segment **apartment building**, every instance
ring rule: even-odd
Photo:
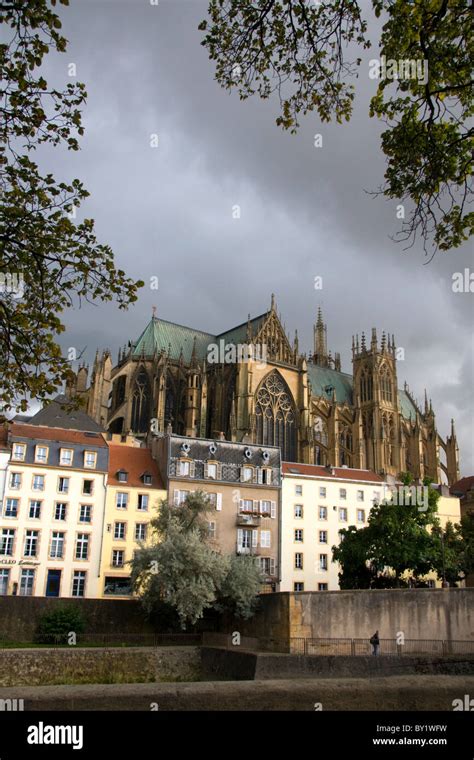
[[[150,449],[130,444],[126,437],[124,442],[120,443],[120,436],[114,436],[109,445],[109,470],[107,490],[99,588],[99,595],[106,597],[129,597],[132,593],[130,578],[130,562],[136,549],[150,541],[152,531],[150,522],[157,514],[160,501],[167,497],[156,462],[152,458]]]
[[[264,574],[265,584],[261,591],[279,591],[280,557],[280,517],[281,461],[280,448],[272,446],[261,446],[224,440],[191,438],[170,434],[152,439],[152,451],[158,462],[167,492],[167,497],[177,508],[183,504],[190,493],[201,491],[207,495],[212,506],[209,521],[209,533],[217,548],[224,553],[255,556]]]
[[[0,512],[0,594],[26,595],[59,597],[97,597],[108,463],[108,447],[101,433],[95,430],[85,431],[45,426],[29,422],[13,422],[8,429],[8,459],[5,476],[5,485]]]
[[[288,463],[284,462],[282,466],[283,477],[282,488],[282,511],[281,530],[282,554],[281,591],[323,591],[339,589],[338,575],[339,566],[332,561],[332,546],[339,543],[341,530],[351,525],[361,528],[366,525],[370,509],[375,501],[380,501],[384,496],[386,484],[380,476],[368,470]]]

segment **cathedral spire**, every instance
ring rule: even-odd
[[[323,321],[322,312],[321,307],[318,307],[317,318],[316,322],[313,328],[314,340],[314,363],[323,367],[329,367],[329,358],[327,350],[327,328]]]

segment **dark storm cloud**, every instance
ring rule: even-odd
[[[368,51],[360,70],[354,117],[348,125],[320,125],[315,115],[304,119],[298,136],[285,134],[274,123],[279,107],[275,101],[241,101],[218,87],[196,26],[206,13],[206,2],[161,1],[157,7],[144,0],[116,2],[73,2],[62,12],[64,31],[70,42],[68,52],[49,61],[47,75],[59,83],[67,79],[66,62],[76,62],[78,79],[85,82],[90,96],[83,116],[86,129],[80,154],[48,153],[48,164],[59,176],[79,176],[91,193],[84,212],[95,219],[98,236],[113,247],[118,262],[130,275],[147,281],[137,305],[124,315],[109,305],[84,308],[68,315],[66,345],[85,347],[91,360],[97,346],[116,348],[141,333],[155,303],[161,317],[213,332],[225,329],[267,309],[272,290],[291,336],[298,327],[302,350],[310,350],[312,325],[317,305],[323,305],[332,350],[341,350],[345,370],[350,371],[350,334],[376,326],[394,333],[406,356],[398,365],[400,386],[405,379],[421,400],[425,385],[432,396],[441,435],[448,433],[451,415],[456,417],[464,473],[472,472],[472,295],[452,293],[451,274],[471,265],[469,247],[435,258],[428,266],[420,245],[406,253],[388,237],[396,231],[395,203],[372,197],[364,191],[376,189],[383,181],[384,161],[379,149],[380,124],[368,117],[368,103],[376,84],[367,77],[368,61],[377,51]],[[160,277],[158,293],[148,287],[151,276]],[[316,132],[323,136],[323,148],[313,147]],[[323,290],[314,290],[314,277],[323,277]],[[150,135],[158,134],[159,148],[150,148]],[[241,219],[232,219],[232,207],[240,205]]]

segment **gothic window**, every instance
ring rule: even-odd
[[[361,374],[360,383],[360,398],[362,402],[368,401],[372,400],[373,392],[373,384],[371,375],[364,369]]]
[[[265,379],[260,386],[256,395],[256,428],[257,434],[256,443],[263,445],[275,445],[281,448],[282,458],[287,461],[295,461],[296,455],[296,411],[288,387],[275,369]]]
[[[147,432],[149,424],[151,395],[148,377],[146,371],[142,368],[139,372],[135,381],[132,400],[131,430],[136,433],[143,433]]]
[[[123,402],[125,398],[126,378],[125,376],[121,376],[114,382],[113,389],[113,409],[117,409]]]
[[[325,466],[327,463],[328,429],[325,421],[322,417],[318,416],[314,419],[314,437],[315,441],[314,458],[314,464]]]
[[[380,379],[381,397],[383,401],[392,402],[392,384],[388,367],[385,365],[383,365],[380,375]]]
[[[165,427],[169,424],[173,425],[175,415],[176,395],[173,380],[168,373],[166,382],[165,401],[165,410],[164,419]]]
[[[339,453],[340,465],[350,465],[350,457],[352,450],[352,437],[351,430],[349,425],[345,424],[342,428],[339,434]]]

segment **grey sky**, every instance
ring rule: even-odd
[[[452,415],[456,420],[463,475],[473,472],[472,391],[474,374],[472,344],[473,294],[452,292],[452,274],[472,265],[472,246],[436,257],[428,266],[421,245],[405,252],[388,237],[396,231],[395,203],[369,196],[364,190],[375,190],[383,181],[384,159],[379,148],[380,123],[368,117],[368,103],[377,83],[368,78],[368,60],[377,54],[375,45],[360,68],[354,117],[348,125],[321,125],[316,115],[306,117],[297,136],[282,132],[275,124],[278,102],[253,99],[243,102],[219,88],[196,26],[206,13],[206,1],[162,0],[155,7],[147,0],[71,0],[71,7],[61,11],[64,32],[70,41],[66,55],[50,57],[46,68],[49,79],[63,85],[67,80],[67,63],[76,63],[78,79],[86,83],[89,96],[83,119],[86,131],[77,155],[56,149],[47,155],[48,166],[60,178],[80,177],[91,194],[83,213],[95,219],[99,239],[113,246],[118,264],[135,278],[159,277],[159,292],[143,288],[138,303],[127,313],[120,313],[112,306],[90,306],[68,313],[64,346],[86,347],[90,362],[97,347],[111,347],[115,359],[118,347],[141,332],[155,303],[160,317],[212,332],[227,329],[268,308],[272,291],[290,335],[298,328],[301,350],[310,350],[316,308],[323,306],[330,348],[341,352],[344,371],[350,371],[351,334],[373,327],[395,333],[397,345],[405,348],[405,360],[398,363],[399,386],[406,380],[420,401],[425,387],[432,398],[440,434],[446,436]],[[314,148],[314,134],[323,134],[323,148]],[[150,134],[159,135],[159,148],[150,148]],[[241,206],[241,219],[232,219],[232,206]],[[323,290],[314,290],[314,277],[323,277]]]

